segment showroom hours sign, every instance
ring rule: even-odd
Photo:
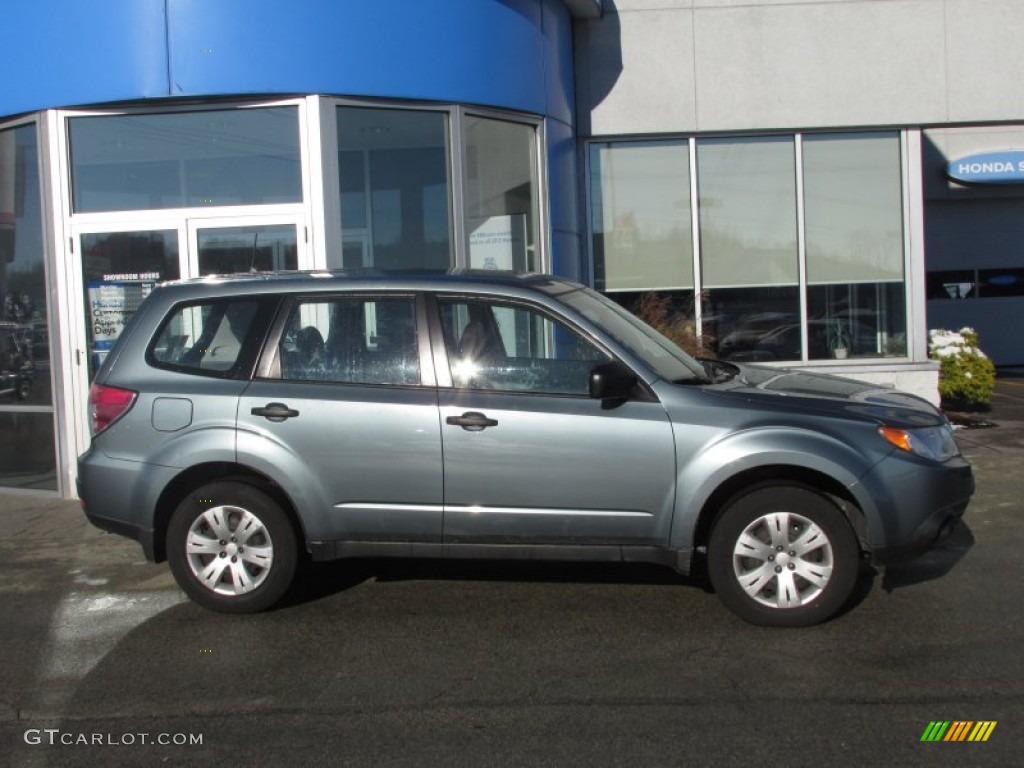
[[[104,274],[100,280],[92,280],[88,282],[89,314],[89,332],[91,344],[91,361],[95,370],[99,367],[119,336],[127,322],[161,277],[159,272]]]

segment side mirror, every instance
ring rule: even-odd
[[[614,361],[596,366],[591,372],[589,379],[589,394],[591,398],[606,401],[624,401],[629,399],[637,382],[636,376],[630,369],[620,362]]]

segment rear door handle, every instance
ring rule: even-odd
[[[294,409],[289,408],[286,404],[274,402],[262,407],[252,407],[251,414],[255,416],[262,416],[273,422],[281,422],[288,418],[299,416],[299,411]]]
[[[487,417],[483,413],[475,412],[467,412],[459,416],[450,416],[446,418],[446,424],[451,425],[459,426],[468,431],[481,431],[488,427],[493,427],[498,425],[498,421]]]

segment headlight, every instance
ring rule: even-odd
[[[900,449],[939,462],[944,462],[958,455],[959,450],[953,437],[953,430],[948,424],[934,427],[907,429],[885,426],[879,427],[879,433],[890,443]]]

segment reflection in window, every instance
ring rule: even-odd
[[[927,296],[928,300],[943,299],[960,299],[973,298],[977,296],[977,276],[974,270],[946,270],[944,271],[929,271],[926,276]]]
[[[927,273],[927,299],[932,300],[953,300],[983,298],[1012,297],[1024,296],[1024,269],[1016,267],[973,270],[936,270]]]
[[[446,269],[451,263],[447,126],[447,114],[436,112],[340,106],[336,108],[343,263],[331,262],[329,267],[428,268]]]
[[[808,287],[808,355],[811,360],[863,357],[901,357],[907,354],[905,291],[903,282],[879,282],[824,285],[812,285]]]
[[[57,490],[53,413],[44,412],[30,412],[4,411],[0,414],[0,485],[22,489],[43,490]]]
[[[700,339],[704,346],[725,359],[763,361],[906,355],[907,322],[900,134],[896,132],[717,138],[670,141],[601,143],[590,146],[591,225],[596,284],[634,312],[654,296],[668,312],[658,325],[685,329],[696,324],[685,306],[695,298],[700,302]],[[695,147],[701,284],[692,287],[690,172],[687,163],[689,146]],[[976,290],[972,280],[929,278],[929,297],[942,292],[957,296]],[[1006,290],[1014,290],[1010,275],[996,276]],[[801,152],[802,185],[797,185],[797,152]],[[797,224],[803,218],[802,246]],[[806,277],[800,276],[803,257]]]
[[[799,288],[795,286],[711,289],[702,293],[702,307],[704,331],[704,343],[710,347],[720,359],[738,362],[765,362],[801,360],[802,338],[799,308]]]
[[[983,298],[1024,296],[1024,269],[1018,268],[1005,268],[1003,269],[981,269],[978,274],[980,290],[979,295]]]
[[[23,411],[24,406],[50,406],[52,402],[49,333],[44,266],[43,229],[36,130],[33,124],[0,131],[0,410],[0,485],[12,487],[57,490],[53,412]]]
[[[823,134],[803,138],[803,163],[808,292],[808,359],[892,356],[906,355],[906,326],[900,142],[897,133]]]
[[[290,225],[266,225],[214,228],[203,228],[198,231],[198,263],[200,275],[243,273],[258,271],[297,270],[297,253],[296,226]]]
[[[701,259],[703,283],[702,306],[704,341],[725,360],[801,360],[802,336],[800,317],[794,138],[790,137],[760,137],[744,139],[702,139],[697,142]]]
[[[479,268],[524,271],[536,271],[538,267],[537,252],[537,211],[538,201],[536,132],[533,126],[468,115],[464,122],[465,145],[466,187],[464,191],[466,221],[469,243],[469,266]]]
[[[68,120],[71,149],[73,206],[76,213],[86,212],[302,202],[298,109],[294,106],[152,114],[76,117]]]
[[[693,287],[689,154],[687,141],[592,145],[590,152],[593,250],[596,288],[607,292],[669,290]]]

